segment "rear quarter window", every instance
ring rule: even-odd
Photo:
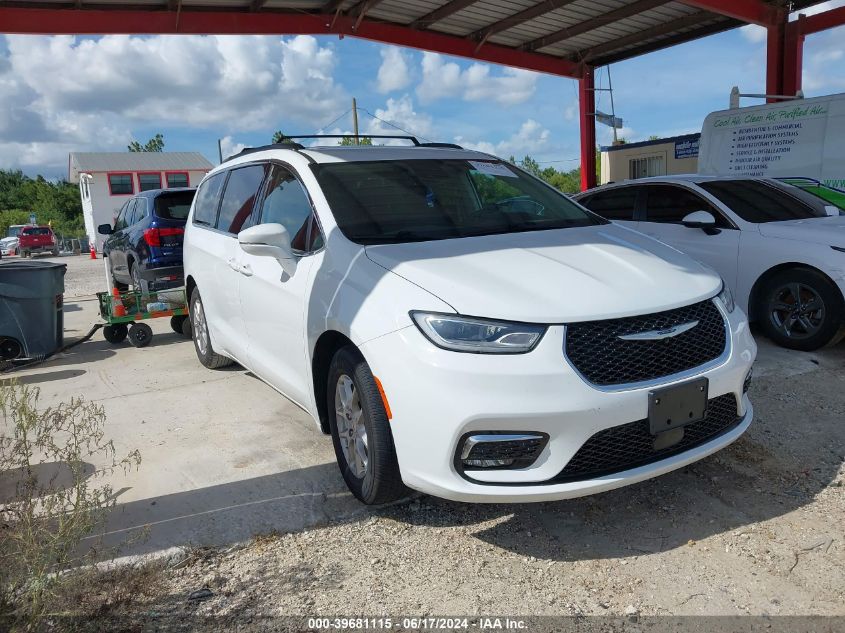
[[[193,223],[213,227],[215,227],[221,192],[226,176],[226,172],[220,172],[208,178],[201,184],[196,193],[196,200],[194,206]]]

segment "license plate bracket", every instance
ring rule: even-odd
[[[709,383],[708,378],[700,378],[695,380],[672,386],[654,390],[649,392],[649,406],[648,413],[649,417],[650,431],[654,435],[699,421],[705,417],[707,410]]]

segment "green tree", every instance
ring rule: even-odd
[[[542,171],[539,164],[536,160],[531,157],[526,155],[519,164],[520,167],[526,171],[538,177],[542,177]]]
[[[356,145],[354,136],[344,136],[338,143],[338,145],[345,146],[352,146]],[[359,137],[358,145],[367,146],[373,146],[372,138],[363,136],[365,137]]]
[[[66,236],[75,236],[84,233],[82,209],[79,191],[77,186],[63,180],[50,181],[39,175],[32,179],[18,170],[0,170],[0,231],[4,236],[9,225],[29,223],[29,213],[35,213],[38,222],[43,224],[50,223],[57,232]]]
[[[163,135],[159,133],[142,145],[134,139],[127,147],[129,152],[162,152],[165,144]]]
[[[291,139],[287,136],[280,130],[278,130],[273,134],[272,139],[272,144],[279,144],[291,142]]]

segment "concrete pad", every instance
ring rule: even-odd
[[[134,540],[119,552],[123,555],[146,553],[177,546],[232,544],[261,533],[292,531],[359,513],[364,508],[348,493],[337,466],[330,437],[323,435],[309,416],[240,366],[214,371],[203,368],[197,360],[192,342],[171,331],[167,317],[148,321],[154,332],[152,343],[146,348],[135,349],[126,342],[111,346],[98,331],[92,339],[40,365],[14,373],[19,382],[40,387],[40,406],[45,407],[81,396],[106,408],[106,437],[113,440],[119,457],[137,448],[143,457],[139,469],[125,474],[120,470],[102,480],[116,491],[118,504],[108,520],[106,545],[115,546],[132,536]],[[66,336],[68,341],[86,334],[99,319],[96,299],[80,298],[66,300]],[[135,539],[145,526],[150,526],[144,539]]]

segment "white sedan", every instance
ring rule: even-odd
[[[739,306],[758,322],[766,335],[780,345],[794,349],[811,350],[837,342],[845,332],[845,217],[839,209],[800,189],[776,180],[691,175],[659,177],[612,184],[575,196],[580,203],[601,216],[649,235],[688,254],[718,271],[733,292]]]
[[[17,252],[18,246],[19,241],[17,237],[11,236],[0,239],[0,255],[4,256],[8,256],[16,252]]]

